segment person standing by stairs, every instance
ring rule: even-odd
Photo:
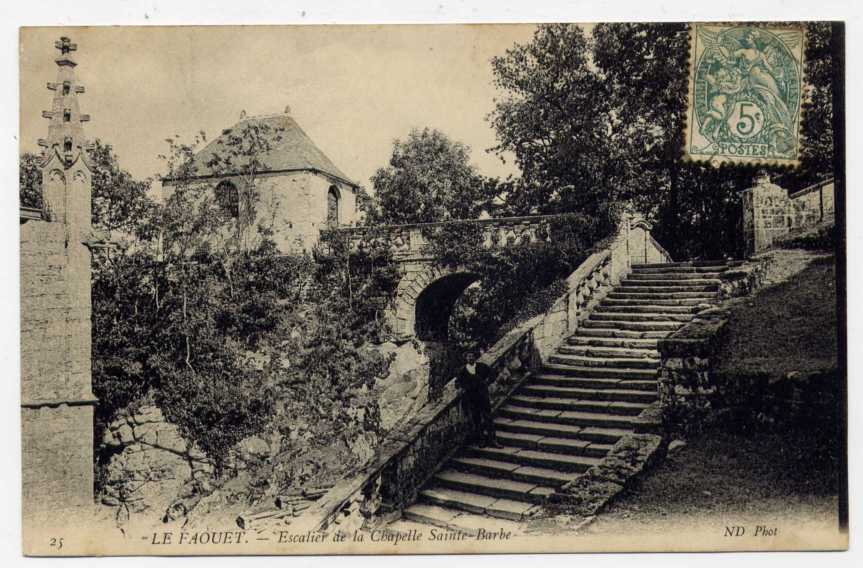
[[[464,392],[463,399],[467,407],[467,412],[472,413],[474,420],[478,426],[478,435],[481,441],[487,446],[497,448],[503,447],[497,440],[492,414],[488,386],[491,379],[492,372],[490,367],[477,361],[477,354],[475,349],[469,349],[465,355],[465,364],[456,377],[457,385]]]

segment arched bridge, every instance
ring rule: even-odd
[[[398,342],[416,337],[420,339],[445,339],[448,321],[456,301],[468,287],[479,279],[479,275],[463,268],[442,263],[435,256],[433,248],[427,237],[439,231],[445,231],[459,224],[466,224],[480,228],[483,246],[487,248],[515,246],[523,243],[549,240],[553,234],[550,228],[552,223],[566,220],[567,214],[482,219],[476,220],[334,229],[330,231],[348,239],[352,249],[361,248],[376,239],[383,239],[391,248],[394,258],[401,265],[402,275],[394,301],[386,317]],[[646,262],[650,226],[628,223],[627,233],[633,255],[633,262]],[[637,260],[644,250],[644,260]]]

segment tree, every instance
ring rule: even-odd
[[[682,154],[688,92],[689,28],[685,23],[637,23],[633,24],[599,24],[594,30],[594,58],[598,71],[610,89],[609,101],[614,117],[612,128],[613,144],[621,150],[616,178],[619,185],[626,188],[625,197],[645,198],[655,206],[661,203],[662,220],[668,234],[677,234],[680,203]],[[651,183],[645,184],[644,176],[646,172]]]
[[[93,173],[92,178],[92,224],[98,229],[104,230],[116,238],[116,233],[139,236],[145,221],[154,212],[155,204],[149,196],[150,180],[135,180],[128,171],[121,168],[111,145],[96,138],[88,156]]]
[[[834,147],[833,142],[833,95],[832,84],[834,72],[832,53],[832,24],[828,22],[811,22],[806,24],[806,81],[809,85],[808,94],[804,102],[804,109],[802,117],[802,132],[803,140],[801,162],[801,167],[794,177],[789,175],[786,183],[797,189],[818,181],[833,170]]]
[[[615,197],[607,180],[616,167],[614,146],[609,141],[610,120],[607,89],[591,67],[591,42],[579,26],[568,24],[540,25],[530,43],[515,46],[491,61],[495,84],[503,93],[489,117],[499,142],[493,150],[513,152],[522,173],[521,180],[507,188],[505,198],[512,213],[519,214],[585,211]]]
[[[484,193],[483,179],[470,163],[470,148],[461,143],[454,141],[438,130],[426,128],[422,130],[412,129],[406,140],[395,140],[392,155],[387,167],[378,169],[371,179],[375,196],[375,205],[367,212],[370,223],[390,224],[432,222],[453,219],[467,219],[476,218],[486,206],[488,200]]]

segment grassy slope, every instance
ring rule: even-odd
[[[837,518],[836,477],[834,466],[829,460],[816,458],[820,443],[817,435],[805,432],[740,433],[712,431],[691,440],[687,446],[671,455],[650,475],[616,502],[587,529],[588,534],[628,531],[635,532],[662,532],[681,527],[708,526],[719,531],[725,522],[756,523],[776,522],[789,518],[824,524],[835,523]],[[787,442],[793,437],[794,443]]]
[[[833,257],[820,257],[806,268],[786,281],[762,290],[755,296],[742,301],[733,306],[729,319],[727,339],[718,355],[722,371],[749,373],[765,373],[781,375],[794,371],[815,371],[835,369],[838,353],[835,266]]]
[[[837,483],[836,438],[833,424],[827,419],[823,424],[783,425],[768,429],[717,427],[689,441],[688,445],[669,456],[656,470],[629,491],[586,529],[586,534],[676,532],[682,525],[720,531],[724,522],[761,523],[790,518],[828,525],[837,522]],[[778,373],[835,369],[837,356],[835,267],[833,257],[820,257],[798,273],[799,268],[812,259],[798,251],[778,251],[770,276],[782,281],[733,306],[729,327],[729,335],[721,353],[726,371]]]

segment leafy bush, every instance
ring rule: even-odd
[[[106,425],[120,412],[148,400],[158,404],[167,418],[222,468],[231,448],[245,437],[275,430],[294,437],[284,440],[285,452],[303,449],[311,436],[320,445],[346,447],[351,439],[377,435],[379,414],[369,392],[376,378],[387,373],[389,361],[364,345],[382,333],[382,312],[399,278],[384,246],[351,252],[345,242],[335,242],[313,256],[280,254],[272,240],[270,228],[225,217],[209,184],[195,181],[194,148],[172,139],[167,160],[173,188],[163,205],[150,204],[143,192],[135,192],[127,205],[115,206],[111,196],[136,183],[114,165],[106,169],[104,210],[117,213],[93,219],[99,227],[122,226],[132,238],[125,248],[100,251],[95,257],[93,277],[93,387],[98,399],[97,422]],[[246,172],[247,187],[254,188],[254,172]],[[114,158],[107,145],[102,157],[109,162]],[[102,464],[110,455],[97,456]]]

